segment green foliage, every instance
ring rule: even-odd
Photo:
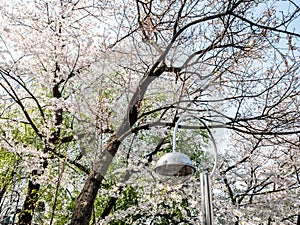
[[[127,186],[125,190],[122,193],[121,199],[120,197],[118,200],[115,208],[116,210],[121,209],[125,209],[131,206],[136,206],[138,203],[138,193],[137,189],[130,186]]]
[[[4,185],[9,185],[11,182],[14,176],[16,176],[15,169],[16,169],[15,166],[18,162],[18,157],[14,154],[5,150],[2,148],[0,148],[0,188],[4,187]]]
[[[77,196],[79,193],[79,191],[75,190],[72,191],[72,196],[69,194],[71,194],[69,190],[63,186],[58,188],[57,196],[55,196],[56,192],[56,186],[53,184],[50,184],[43,186],[43,188],[39,190],[39,202],[43,202],[44,205],[45,203],[45,210],[43,211],[36,210],[36,215],[38,218],[34,219],[41,222],[44,221],[48,221],[53,217],[54,220],[56,225],[64,225],[68,223],[71,217],[71,214],[73,210],[75,205],[75,201],[74,200]],[[52,215],[53,211],[53,207],[54,209],[54,215]],[[53,200],[56,198],[56,201]]]

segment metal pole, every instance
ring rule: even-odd
[[[213,225],[213,217],[212,206],[211,193],[209,176],[208,172],[204,172],[200,174],[201,191],[202,203],[202,215],[203,225]]]
[[[202,172],[200,175],[201,190],[202,204],[202,219],[203,225],[213,225],[213,218],[212,201],[212,197],[210,183],[210,179],[214,174],[216,170],[218,154],[217,147],[215,140],[209,128],[206,124],[201,118],[194,115],[187,114],[183,114],[178,120],[175,125],[173,137],[173,152],[175,152],[176,148],[176,134],[179,124],[183,119],[183,118],[190,117],[197,119],[203,124],[205,128],[208,132],[213,144],[213,148],[215,156],[214,159],[214,164],[212,170],[210,174],[207,172]]]

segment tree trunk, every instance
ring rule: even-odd
[[[90,173],[80,194],[77,200],[70,224],[75,225],[82,225],[89,224],[89,223],[92,213],[94,205],[94,201],[97,195],[102,179],[97,179],[97,172],[93,170]]]
[[[101,153],[98,164],[93,167],[95,167],[90,173],[79,196],[78,196],[72,216],[71,220],[70,225],[89,225],[89,224],[94,206],[95,199],[103,179],[114,156],[119,148],[120,142],[115,136],[112,136],[106,147],[106,150]]]
[[[162,61],[165,55],[162,55],[160,60],[155,63],[150,71],[146,76],[141,79],[139,84],[136,90],[129,103],[125,117],[123,122],[116,133],[116,135],[112,135],[105,149],[106,149],[99,158],[99,163],[89,175],[81,192],[79,196],[76,201],[70,224],[71,225],[89,225],[94,205],[94,202],[103,179],[113,158],[118,150],[119,146],[121,142],[130,132],[133,125],[137,121],[137,117],[139,110],[139,106],[149,85],[166,70],[166,65]]]
[[[40,189],[40,183],[37,182],[37,178],[44,173],[44,169],[48,167],[48,161],[44,159],[43,166],[43,170],[39,172],[39,171],[35,169],[35,170],[32,171],[31,177],[28,183],[27,193],[23,206],[22,210],[19,215],[18,225],[30,225],[32,221],[34,212],[37,204],[38,198],[38,193]]]
[[[18,225],[30,225],[32,220],[34,211],[38,200],[38,192],[40,188],[40,184],[39,183],[35,183],[31,180],[29,180],[27,193],[23,206],[23,208],[19,216],[19,218]]]

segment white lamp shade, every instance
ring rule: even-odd
[[[188,156],[182,153],[176,152],[172,152],[164,155],[159,159],[154,170],[157,174],[164,176],[188,176],[194,173],[195,173],[196,169]]]

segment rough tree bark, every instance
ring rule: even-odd
[[[103,179],[113,158],[117,152],[121,142],[126,136],[130,134],[132,125],[136,122],[139,109],[138,110],[139,103],[143,98],[146,91],[151,82],[161,75],[161,74],[167,70],[167,68],[161,59],[152,67],[152,68],[146,76],[142,78],[128,106],[127,113],[124,119],[122,124],[116,133],[117,134],[112,135],[104,151],[100,157],[99,162],[99,166],[90,172],[89,176],[86,180],[83,188],[76,201],[70,224],[71,225],[88,225],[90,221],[94,205],[95,200],[99,189]]]
[[[89,224],[93,209],[96,196],[99,189],[102,181],[114,156],[119,148],[120,142],[115,135],[113,135],[107,145],[105,150],[102,153],[100,157],[101,163],[98,168],[91,171],[77,200],[75,206],[74,212],[71,219],[71,224],[76,225],[80,225]]]
[[[38,198],[38,194],[40,190],[40,184],[37,178],[43,174],[48,165],[47,159],[44,159],[41,172],[35,169],[31,172],[31,176],[28,182],[26,196],[23,205],[21,213],[19,215],[18,225],[30,225],[32,221],[34,212],[37,204]],[[55,115],[55,124],[58,128],[50,135],[48,142],[54,145],[60,143],[60,130],[59,126],[63,123],[63,111],[61,108],[56,110]],[[59,83],[52,88],[53,97],[57,99],[61,97],[61,93],[59,90]],[[53,148],[49,147],[47,142],[45,145],[44,153],[48,152],[53,151]],[[32,121],[30,126],[35,127],[34,123]],[[40,134],[36,127],[36,134]]]
[[[27,188],[28,188],[27,193],[23,206],[23,208],[19,216],[19,220],[18,225],[30,225],[33,217],[33,215],[37,201],[38,201],[38,192],[40,188],[40,184],[38,183],[36,183],[31,180],[29,180]]]

